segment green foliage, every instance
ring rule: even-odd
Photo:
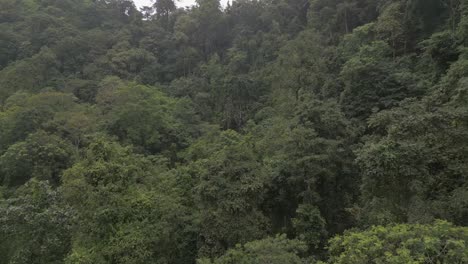
[[[47,130],[53,130],[58,129],[52,124],[53,120],[60,112],[73,111],[76,106],[73,95],[63,93],[48,91],[32,95],[27,93],[18,93],[8,98],[4,106],[4,111],[0,112],[0,130],[2,134],[0,138],[0,153],[4,153],[8,147],[16,142],[24,140],[30,133],[33,133],[40,129]]]
[[[55,54],[45,47],[41,52],[29,59],[15,63],[8,67],[7,67],[0,72],[0,101],[4,101],[9,96],[15,92],[20,91],[36,91],[49,85],[52,80],[57,74],[56,67],[56,59]]]
[[[355,168],[353,164],[354,156],[350,147],[354,132],[352,127],[333,101],[321,101],[309,98],[302,98],[295,107],[288,104],[284,107],[296,110],[282,118],[274,117],[260,122],[253,132],[258,139],[257,146],[258,152],[263,153],[265,162],[270,168],[272,176],[272,185],[269,192],[269,198],[266,202],[267,206],[274,216],[274,221],[280,228],[289,228],[291,218],[295,217],[296,211],[300,204],[309,205],[317,205],[321,212],[317,219],[323,218],[329,225],[331,233],[338,232],[348,225],[350,216],[344,211],[355,194]],[[292,120],[288,120],[292,114],[294,116]],[[327,204],[320,202],[327,200]]]
[[[98,138],[88,146],[85,157],[71,168],[65,172],[62,188],[65,199],[77,213],[77,220],[73,229],[74,236],[72,249],[65,263],[108,263],[108,261],[118,263],[145,263],[149,262],[158,263],[184,263],[184,259],[190,258],[190,248],[187,244],[190,239],[189,227],[186,221],[188,214],[187,208],[182,205],[178,190],[172,179],[165,175],[165,168],[156,166],[152,159],[132,154],[129,148],[124,148],[113,142]],[[181,230],[184,225],[187,231]]]
[[[278,71],[275,75],[275,81],[272,85],[281,89],[286,89],[291,91],[298,100],[300,95],[305,94],[313,93],[319,96],[327,97],[332,95],[336,96],[335,86],[328,82],[328,61],[332,55],[330,53],[323,44],[319,34],[311,30],[300,32],[296,39],[291,41],[281,49],[278,59]]]
[[[6,151],[0,158],[0,173],[3,185],[12,186],[18,186],[24,184],[31,178],[35,178],[44,181],[49,181],[56,185],[60,183],[60,178],[62,171],[70,166],[73,161],[74,151],[71,144],[54,135],[49,135],[43,131],[39,131],[31,134],[22,142],[17,143],[9,147]]]
[[[145,50],[132,48],[128,42],[122,42],[116,44],[112,49],[107,52],[107,60],[105,63],[109,65],[111,73],[123,78],[133,79],[137,74],[143,71],[145,67],[149,66],[156,58],[149,52]]]
[[[217,256],[221,254],[228,248],[238,243],[242,243],[262,237],[268,225],[267,219],[258,208],[263,199],[268,181],[268,175],[253,151],[249,146],[249,142],[243,139],[242,136],[233,131],[228,130],[220,135],[220,145],[215,145],[207,151],[208,156],[197,160],[191,165],[192,174],[197,178],[198,183],[195,187],[195,198],[200,210],[199,216],[200,226],[199,256]],[[210,146],[205,140],[202,144]]]
[[[386,227],[378,226],[362,232],[348,232],[331,240],[329,248],[331,256],[329,263],[343,264],[362,263],[412,263],[416,264],[423,263],[466,263],[468,259],[466,244],[468,240],[468,232],[467,228],[456,227],[449,223],[444,221],[438,221],[431,225],[398,225]]]
[[[191,132],[196,133],[197,120],[195,115],[191,115],[190,105],[180,106],[186,101],[169,98],[156,88],[130,84],[116,88],[112,91],[107,91],[103,89],[98,92],[98,104],[104,113],[105,125],[111,134],[116,135],[121,141],[138,146],[147,151],[154,154],[162,152],[168,156],[173,158],[174,152],[186,146],[191,139]],[[190,122],[192,127],[185,126],[184,122]],[[184,117],[190,114],[189,118]]]
[[[455,110],[451,107],[447,106],[434,111],[426,111],[427,106],[416,103],[409,103],[399,109],[382,113],[371,119],[370,124],[373,128],[384,133],[382,137],[377,137],[366,144],[360,152],[357,161],[361,166],[363,173],[363,196],[365,202],[364,213],[372,217],[369,223],[409,222],[424,222],[431,221],[434,217],[448,219],[460,224],[466,224],[466,203],[458,201],[458,197],[466,195],[466,165],[464,159],[467,152],[467,146],[463,143],[467,137],[466,130],[466,109]]]
[[[278,236],[250,242],[243,245],[238,245],[224,254],[224,255],[212,261],[205,259],[198,260],[197,264],[229,264],[231,263],[246,264],[256,263],[261,264],[281,264],[285,263],[292,264],[296,264],[307,263],[299,256],[306,251],[307,247],[304,242],[297,240],[288,240],[285,235],[278,235]]]
[[[219,263],[414,263],[466,263],[464,227],[468,225],[468,122],[468,5],[466,0],[236,0],[223,7],[219,0],[198,0],[193,7],[180,8],[180,1],[158,0],[139,11],[132,0],[0,0],[0,237],[0,263],[149,263],[168,264]],[[386,225],[359,232],[352,228],[367,228],[377,225]],[[325,242],[333,236],[330,247]]]
[[[320,212],[318,208],[311,205],[305,204],[301,204],[296,211],[297,214],[295,218],[292,220],[293,226],[298,237],[302,240],[306,242],[310,249],[317,249],[326,234],[326,222],[322,217]]]
[[[345,63],[340,74],[341,79],[344,85],[344,89],[341,95],[341,103],[344,107],[345,113],[352,117],[367,118],[373,113],[377,112],[397,106],[399,102],[408,97],[416,97],[422,94],[420,84],[419,76],[415,74],[410,74],[410,66],[405,62],[396,62],[391,58],[392,49],[384,41],[377,41],[361,47],[359,52]]]
[[[71,225],[75,214],[72,208],[63,203],[63,198],[60,192],[54,189],[46,182],[33,179],[16,190],[10,197],[0,200],[0,233],[2,240],[0,243],[0,253],[2,257],[0,263],[25,263],[38,264],[47,263],[60,264],[68,253],[71,246]]]

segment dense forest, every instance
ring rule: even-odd
[[[131,0],[0,0],[0,264],[314,264],[378,264],[459,264],[468,263],[468,0],[233,0],[224,7],[216,0],[198,0],[194,7],[178,8],[174,0],[155,0],[153,6],[138,9]]]

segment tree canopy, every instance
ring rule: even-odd
[[[468,263],[468,0],[232,0],[224,7],[219,0],[199,0],[191,7],[178,7],[178,0],[154,0],[150,6],[138,9],[132,0],[0,0],[0,238],[0,264],[146,264],[241,264]]]

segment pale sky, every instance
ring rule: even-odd
[[[195,0],[176,0],[176,2],[177,6],[181,7],[190,6],[195,4]],[[150,0],[134,0],[135,3],[137,7],[147,6],[151,5],[152,1]],[[220,1],[223,6],[226,4],[228,0],[222,0]]]

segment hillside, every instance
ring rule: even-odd
[[[131,0],[0,0],[0,264],[255,264],[468,263],[468,0],[231,0],[224,9],[217,0],[199,0],[192,8],[177,8],[173,0],[156,0],[152,7],[138,10]]]

